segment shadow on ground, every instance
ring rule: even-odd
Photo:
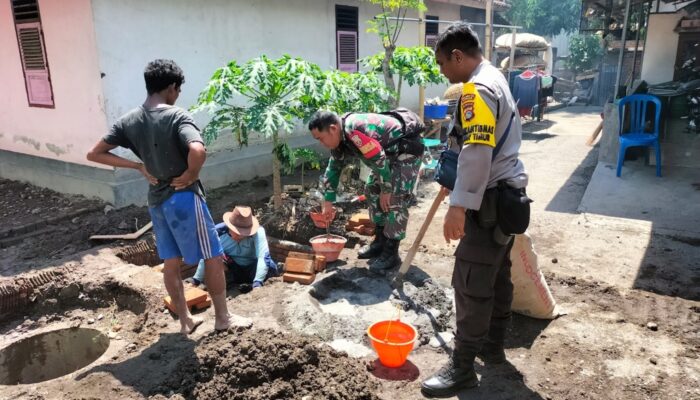
[[[510,400],[514,399],[523,400],[541,400],[544,398],[532,390],[525,384],[523,375],[511,363],[507,362],[499,365],[485,365],[480,367],[477,365],[476,370],[481,376],[479,387],[463,391],[456,397],[460,400]]]
[[[585,190],[589,183],[597,165],[598,155],[598,147],[593,147],[586,156],[552,198],[545,208],[545,211],[575,214],[579,214],[578,208],[585,193]]]
[[[169,379],[181,375],[176,373],[183,360],[190,358],[196,360],[195,349],[197,342],[179,334],[160,334],[159,340],[134,357],[121,362],[99,365],[84,372],[76,377],[76,381],[89,380],[91,375],[101,373],[108,373],[124,385],[132,388],[147,398],[160,392],[161,387],[170,387],[178,385],[169,385]]]

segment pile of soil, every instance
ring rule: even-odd
[[[238,399],[242,400],[269,399],[346,399],[369,400],[380,399],[375,393],[379,386],[369,375],[361,362],[349,358],[345,354],[307,338],[291,334],[284,334],[270,330],[253,330],[239,328],[230,330],[227,334],[210,334],[197,346],[193,355],[182,360],[170,380],[159,388],[161,395],[177,393],[188,399]]]
[[[89,199],[82,196],[74,196],[58,193],[49,189],[34,186],[23,182],[0,179],[0,216],[3,222],[2,232],[34,222],[44,220],[80,210],[97,209],[104,207],[99,200]]]
[[[267,235],[279,239],[288,240],[307,245],[312,237],[328,233],[348,237],[347,247],[353,247],[359,240],[358,236],[347,232],[345,227],[349,218],[363,207],[363,203],[335,202],[336,216],[328,230],[316,227],[310,215],[312,211],[318,212],[321,207],[321,200],[313,196],[306,194],[297,199],[283,194],[283,203],[281,209],[276,209],[271,202],[256,210],[260,223],[265,229]]]

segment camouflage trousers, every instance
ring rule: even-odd
[[[403,155],[390,160],[392,194],[389,212],[383,212],[380,206],[380,193],[379,178],[373,171],[367,179],[366,194],[368,199],[370,215],[376,225],[384,227],[384,236],[390,239],[401,240],[405,237],[409,214],[408,210],[420,168],[421,159],[417,157],[408,155]]]

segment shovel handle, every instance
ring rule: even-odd
[[[447,189],[441,188],[434,200],[419,231],[417,236],[402,263],[398,272],[396,279],[400,279],[408,270],[420,244],[432,221],[437,210],[447,194]]]

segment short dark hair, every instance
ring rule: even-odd
[[[149,95],[159,92],[165,89],[174,82],[178,88],[185,82],[184,74],[182,70],[173,60],[163,59],[156,59],[156,60],[149,62],[144,71],[144,77],[147,91]]]
[[[314,113],[309,121],[308,126],[309,130],[317,129],[320,131],[324,131],[330,127],[328,126],[335,124],[340,125],[341,121],[337,114],[330,111],[321,110]]]
[[[482,54],[482,51],[477,34],[471,29],[470,25],[464,22],[458,22],[451,25],[442,33],[438,37],[435,47],[435,52],[441,51],[449,60],[451,57],[452,51],[457,49],[469,56],[476,56]]]

